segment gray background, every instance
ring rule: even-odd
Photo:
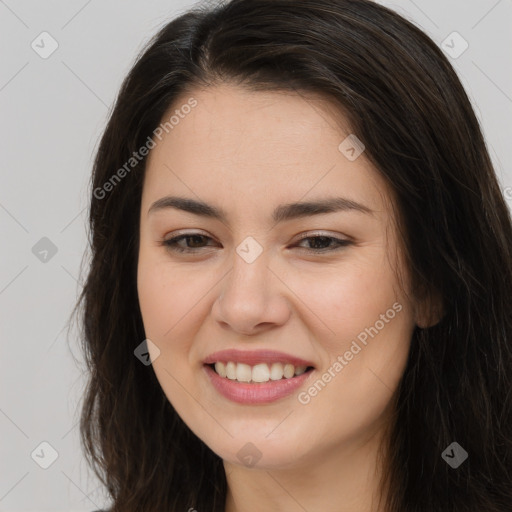
[[[2,263],[0,273],[1,350],[0,423],[0,511],[91,511],[107,504],[99,484],[85,464],[78,439],[78,406],[84,385],[82,361],[75,327],[67,335],[66,326],[80,287],[82,256],[86,248],[87,191],[92,158],[108,113],[123,78],[145,42],[167,21],[194,3],[187,0],[138,2],[69,0],[28,1],[0,0],[0,41],[2,64],[0,68],[1,156],[0,221],[2,245]],[[463,41],[450,33],[458,32],[470,47],[457,58],[450,58],[470,96],[483,129],[505,196],[512,205],[510,121],[512,112],[512,0],[405,0],[397,2],[380,2],[397,10],[425,30],[441,47],[455,55],[463,49]],[[31,46],[32,41],[40,53],[51,49],[51,40],[40,34],[46,30],[58,44],[57,50],[44,60]],[[51,449],[39,443],[48,442],[59,455],[46,470],[39,465],[51,462]]]

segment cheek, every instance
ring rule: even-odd
[[[146,337],[155,343],[160,350],[157,358],[152,357],[152,368],[166,397],[182,418],[197,435],[202,435],[195,427],[204,424],[203,410],[195,405],[195,401],[190,399],[195,384],[190,365],[195,360],[191,360],[191,351],[198,326],[200,325],[199,317],[205,313],[201,309],[201,298],[205,293],[205,283],[201,280],[176,269],[171,263],[160,255],[142,249],[139,258],[137,282],[139,301]]]
[[[369,410],[379,411],[389,399],[389,391],[397,385],[405,367],[414,325],[412,310],[400,291],[396,277],[387,260],[375,255],[372,261],[363,259],[356,263],[337,268],[327,274],[312,276],[305,274],[298,275],[292,287],[314,315],[309,314],[311,321],[310,326],[323,358],[323,372],[330,370],[336,376],[328,386],[330,391],[324,395],[325,403],[342,401],[344,411],[361,409],[361,422]],[[361,400],[365,401],[368,411],[361,407]],[[325,378],[332,378],[330,373]],[[343,362],[339,363],[339,355]],[[337,360],[339,365],[333,366]]]
[[[184,317],[194,303],[194,286],[198,287],[196,281],[187,280],[180,272],[176,272],[168,262],[148,251],[141,250],[139,258],[137,277],[137,285],[140,308],[147,337],[162,342],[171,336],[175,326],[180,318]]]
[[[405,368],[414,324],[410,307],[399,291],[395,276],[389,265],[361,265],[336,270],[329,278],[304,279],[303,275],[298,277],[295,284],[308,307],[316,315],[311,317],[318,329],[314,330],[315,340],[324,356],[322,369],[317,378],[326,384],[316,381],[303,391],[302,404],[308,402],[301,411],[306,422],[313,410],[318,417],[329,417],[331,422],[318,432],[318,444],[324,444],[323,437],[335,439],[368,429],[384,412]]]
[[[139,301],[146,337],[158,345],[164,357],[160,360],[174,361],[177,356],[189,357],[189,352],[196,333],[200,326],[207,306],[206,292],[212,285],[207,278],[196,271],[192,273],[179,269],[163,256],[152,251],[141,250],[138,266],[137,284]]]
[[[169,311],[173,310],[173,304],[169,304],[169,300],[173,298],[169,291],[173,288],[168,283],[166,279],[162,279],[161,271],[158,265],[153,264],[142,256],[139,260],[138,270],[137,285],[140,308],[147,336],[151,339],[152,336],[158,338],[162,336],[165,323],[169,321]]]
[[[316,316],[320,330],[325,333],[325,340],[334,340],[333,347],[342,339],[356,335],[363,329],[372,325],[396,302],[400,302],[400,294],[394,273],[388,264],[375,257],[375,261],[360,261],[336,267],[332,271],[315,274],[300,273],[295,278],[295,282],[291,286],[304,303]]]

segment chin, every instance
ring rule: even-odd
[[[290,468],[298,464],[305,454],[302,450],[298,453],[294,445],[284,445],[280,442],[274,441],[259,441],[254,442],[245,440],[239,442],[235,441],[231,446],[223,446],[218,450],[213,450],[227,463],[247,468],[269,470]]]

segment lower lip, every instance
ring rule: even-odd
[[[310,376],[312,370],[306,372],[298,376],[288,379],[283,379],[261,383],[245,383],[219,376],[209,365],[204,365],[203,367],[213,385],[220,394],[234,402],[246,404],[260,404],[273,402],[290,395],[296,391]]]

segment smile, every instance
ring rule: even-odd
[[[295,367],[294,364],[277,362],[272,364],[262,363],[252,366],[247,364],[230,361],[226,363],[220,362],[210,365],[215,371],[221,377],[240,382],[253,383],[262,383],[266,382],[292,378],[303,374],[310,368],[303,365]]]
[[[310,376],[314,368],[312,364],[302,359],[285,354],[272,351],[251,351],[227,350],[210,355],[204,362],[203,368],[214,388],[223,396],[234,402],[248,404],[262,404],[272,402],[290,395],[300,387]]]

